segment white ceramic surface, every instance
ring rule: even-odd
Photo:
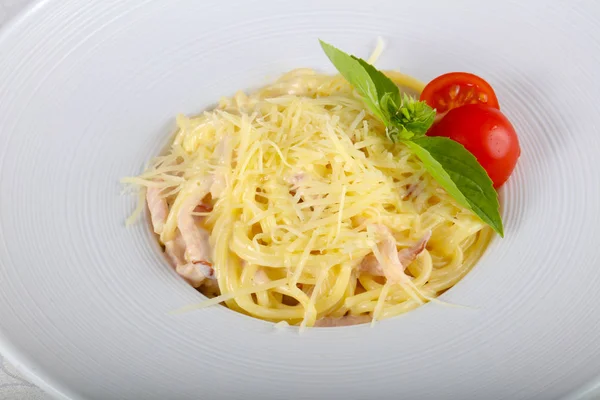
[[[597,223],[600,219],[600,109],[600,4],[594,1],[536,1],[426,0],[409,2],[342,0],[292,2],[225,0],[47,0],[39,3],[0,34],[0,351],[26,371],[32,379],[58,397],[78,399],[283,399],[451,399],[541,399],[576,398],[591,390],[600,373],[600,290],[600,252]],[[122,195],[119,178],[139,172],[147,159],[163,146],[177,112],[195,113],[238,89],[257,87],[287,70],[304,65],[333,71],[318,46],[317,37],[365,57],[380,34],[388,44],[378,66],[398,69],[426,80],[448,70],[468,70],[485,76],[497,90],[503,109],[519,131],[523,153],[518,168],[502,192],[506,239],[496,239],[477,267],[443,298],[472,309],[447,308],[432,304],[375,326],[312,330],[299,337],[294,329],[276,333],[271,324],[245,317],[219,306],[175,317],[168,312],[202,299],[166,266],[144,222],[126,230],[123,223],[136,199]]]
[[[49,396],[31,383],[4,358],[0,352],[0,400],[22,399],[23,400],[39,400],[48,399]],[[0,0],[0,28],[12,18],[28,4],[31,0]]]

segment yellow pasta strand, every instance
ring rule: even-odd
[[[200,183],[210,185],[211,211],[194,212],[198,225],[209,232],[216,281],[221,294],[199,305],[187,307],[187,311],[221,303],[239,312],[270,321],[313,326],[318,318],[369,315],[378,320],[393,317],[433,299],[459,281],[480,257],[493,234],[475,215],[459,206],[428,174],[420,161],[401,144],[393,144],[387,139],[383,125],[365,107],[363,102],[343,78],[319,74],[309,69],[290,71],[273,84],[249,95],[242,93],[221,100],[217,109],[193,117],[177,116],[178,129],[167,152],[154,160],[143,174],[125,181],[144,187],[159,188],[168,202],[169,212],[160,240],[164,243],[177,235],[180,206],[198,190]],[[392,232],[398,251],[412,246],[431,230],[431,237],[425,250],[406,269],[408,283],[387,283],[384,277],[370,275],[359,268],[364,257],[371,254],[379,239],[369,227],[383,225]],[[397,72],[388,72],[389,76],[406,91],[418,94],[424,88],[420,81]]]

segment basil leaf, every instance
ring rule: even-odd
[[[406,95],[401,96],[398,86],[390,79],[374,67],[363,60],[348,54],[320,40],[323,50],[340,73],[357,91],[363,98],[370,111],[385,124],[387,136],[394,142],[402,141],[419,157],[428,171],[459,204],[471,210],[503,237],[503,229],[497,194],[489,177],[473,155],[458,143],[443,137],[430,137],[424,136],[433,123],[436,112],[424,102],[415,99]]]
[[[398,86],[393,81],[380,71],[378,70],[372,65],[361,59],[354,56],[350,56],[358,61],[368,74],[375,85],[381,108],[385,111],[392,110],[396,110],[400,107],[402,100]],[[386,97],[385,103],[381,100]]]
[[[415,137],[424,136],[433,123],[436,115],[436,111],[424,102],[420,101],[408,96],[405,94],[402,102],[402,106],[394,118],[392,118],[392,123],[400,125],[409,131],[413,133]]]
[[[396,113],[391,116],[391,124],[388,128],[388,136],[392,141],[397,142],[401,140],[408,140],[414,137],[419,137],[424,136],[433,123],[436,113],[433,109],[424,102],[419,101],[405,94],[403,98],[401,106],[397,109]]]
[[[385,75],[363,60],[350,55],[342,51],[327,43],[320,41],[322,48],[330,60],[343,77],[352,85],[363,98],[370,110],[387,126],[390,124],[390,117],[389,108],[382,107],[381,100],[388,92],[388,102],[395,102],[396,106],[400,105],[401,99],[398,87],[388,78]]]
[[[446,137],[432,137],[425,136],[404,142],[423,163],[425,167],[434,178],[458,203],[471,210],[491,227],[503,238],[503,226],[499,210],[498,196],[490,178],[474,156],[460,144]]]
[[[399,88],[391,79],[366,61],[346,53],[320,40],[323,50],[339,72],[360,94],[371,111],[386,125],[388,137],[394,142],[424,135],[432,124],[435,117],[435,111],[424,102],[419,101],[406,95],[401,96]]]

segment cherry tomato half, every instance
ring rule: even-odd
[[[514,169],[520,154],[520,145],[515,130],[507,118],[496,108],[481,104],[469,104],[451,110],[435,125],[430,129],[427,135],[432,136],[444,136],[460,143],[475,156],[492,180],[495,188],[499,188],[508,178]]]
[[[499,109],[499,104],[495,93],[491,86],[483,79],[473,74],[462,72],[452,72],[439,76],[428,83],[421,93],[420,100],[425,102],[439,113],[443,113],[454,108],[469,104],[486,104],[491,107]]]

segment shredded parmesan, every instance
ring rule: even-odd
[[[482,253],[491,234],[481,221],[455,203],[428,174],[420,161],[402,145],[392,143],[386,138],[384,126],[365,108],[362,100],[342,77],[322,75],[307,69],[291,71],[273,84],[255,93],[240,93],[219,102],[217,109],[191,117],[180,115],[176,120],[178,129],[167,152],[151,161],[150,167],[139,176],[124,181],[160,192],[168,206],[168,215],[161,227],[159,240],[164,244],[182,236],[188,247],[184,256],[190,258],[189,243],[195,243],[183,230],[182,221],[186,221],[186,230],[195,225],[209,233],[210,254],[204,259],[187,260],[213,269],[216,281],[207,279],[205,285],[214,285],[221,295],[177,311],[184,312],[222,303],[231,308],[268,321],[311,327],[322,318],[352,316],[343,321],[379,320],[400,314],[434,298],[457,282]],[[431,230],[431,239],[417,260],[399,269],[396,261],[390,262],[391,254],[418,243],[426,230]],[[387,272],[384,277],[362,272],[358,267],[364,258],[374,254]],[[389,76],[402,86],[418,90],[419,82],[395,72]],[[375,224],[385,226],[393,237],[385,239],[369,228]],[[380,40],[369,62],[374,62],[383,50]],[[386,254],[380,251],[382,240],[388,240]],[[207,208],[193,209],[199,203],[207,203]]]
[[[287,279],[282,279],[280,280],[271,282],[260,285],[250,287],[242,288],[233,293],[224,294],[207,300],[201,303],[188,306],[182,308],[174,312],[176,313],[183,313],[208,307],[221,303],[239,296],[243,296],[252,294],[258,292],[273,289],[277,287],[287,285],[288,281]]]
[[[382,38],[381,37],[377,37],[377,41],[376,46],[369,58],[368,57],[367,63],[371,64],[375,64],[383,52],[384,48],[385,48],[385,44]]]

